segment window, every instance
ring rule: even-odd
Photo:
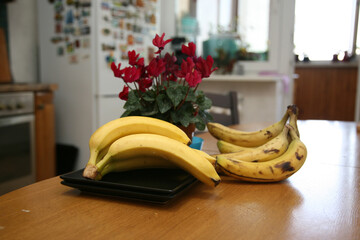
[[[294,34],[295,54],[299,55],[300,59],[306,55],[311,61],[321,61],[332,60],[334,54],[342,54],[346,51],[350,54],[354,51],[353,47],[354,37],[356,5],[356,0],[296,0],[295,11],[295,25]]]

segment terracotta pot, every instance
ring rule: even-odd
[[[191,140],[192,140],[192,139],[194,135],[195,129],[196,127],[194,123],[190,123],[187,127],[181,126],[183,125],[178,125],[178,127],[184,131]]]

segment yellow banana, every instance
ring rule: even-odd
[[[218,156],[216,163],[218,167],[222,169],[224,173],[235,178],[242,180],[253,182],[274,182],[283,180],[289,177],[300,169],[304,163],[306,159],[307,155],[307,151],[306,147],[303,142],[301,142],[294,129],[290,125],[290,133],[292,140],[287,150],[284,154],[279,157],[269,161],[257,163],[252,162],[248,162],[237,160],[232,159],[224,156]]]
[[[116,161],[110,161],[96,177],[96,180],[100,180],[102,177],[111,172],[120,172],[138,169],[151,168],[179,168],[175,164],[161,157],[155,156],[144,156],[140,157],[133,158],[127,159]],[[209,155],[201,150],[193,149],[196,152],[203,156],[215,167],[216,158]]]
[[[272,139],[276,137],[283,129],[289,117],[289,111],[291,111],[292,107],[288,106],[287,110],[284,115],[280,121],[258,131],[254,131],[252,132],[236,130],[218,123],[208,123],[207,127],[211,135],[218,139],[237,145],[247,147],[256,147],[262,145]]]
[[[126,117],[120,118],[111,121],[105,124],[96,130],[92,135],[89,141],[90,157],[87,165],[94,166],[107,152],[110,145],[116,140],[122,137],[133,134],[142,133],[150,133],[157,134],[169,137],[174,139],[185,144],[189,144],[190,140],[186,134],[182,130],[176,126],[168,122],[161,120],[149,117],[139,116],[130,116]]]
[[[212,156],[201,150],[196,149],[192,149],[196,152],[201,155],[206,159],[214,166],[215,166],[216,160],[217,159],[213,156]]]
[[[245,147],[237,145],[227,142],[223,140],[218,140],[217,142],[217,146],[220,153],[229,153],[240,152],[250,150],[255,148],[257,147]]]
[[[127,159],[123,159],[118,161],[115,160],[108,163],[103,169],[96,177],[96,180],[101,180],[102,177],[111,172],[121,172],[138,169],[153,168],[179,168],[175,164],[170,161],[167,161],[167,160],[157,156],[143,156],[139,157],[131,158]]]
[[[83,176],[94,180],[98,174],[101,173],[105,166],[112,161],[120,161],[124,159],[146,156],[156,156],[161,157],[173,163],[188,172],[201,181],[206,184],[214,187],[220,182],[220,178],[212,164],[200,154],[188,146],[176,140],[163,136],[155,134],[133,134],[121,138],[115,141],[110,147],[106,155],[94,166],[84,169]]]
[[[237,152],[218,154],[217,157],[222,156],[233,159],[238,160],[249,162],[262,162],[271,160],[280,156],[287,151],[288,145],[289,147],[289,142],[288,137],[289,127],[286,125],[283,130],[279,135],[263,145],[255,148],[248,148],[236,146],[233,148],[238,147],[243,149]]]

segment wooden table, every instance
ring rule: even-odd
[[[0,197],[0,239],[182,239],[308,239],[360,239],[360,139],[356,129],[356,123],[331,121],[299,121],[301,138],[308,148],[308,157],[302,169],[285,181],[273,184],[258,184],[242,182],[223,177],[223,182],[214,189],[198,183],[178,199],[164,206],[106,197],[102,197],[83,193],[78,190],[61,185],[59,177],[51,178],[9,193]],[[201,135],[205,140],[204,150],[214,152],[216,141],[207,133]],[[245,130],[252,130],[265,125],[259,124],[250,126],[236,126]]]

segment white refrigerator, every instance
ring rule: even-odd
[[[151,46],[152,38],[159,32],[160,12],[160,0],[37,0],[39,53],[39,77],[41,83],[56,83],[59,87],[55,93],[54,104],[55,102],[56,138],[57,143],[73,145],[79,149],[78,159],[75,168],[79,169],[85,166],[89,156],[88,142],[91,135],[102,124],[119,117],[123,112],[123,101],[118,98],[118,93],[123,89],[123,83],[121,79],[115,78],[109,66],[111,61],[122,64],[122,67],[127,65],[127,52],[133,49],[146,59],[151,56],[153,50]]]

